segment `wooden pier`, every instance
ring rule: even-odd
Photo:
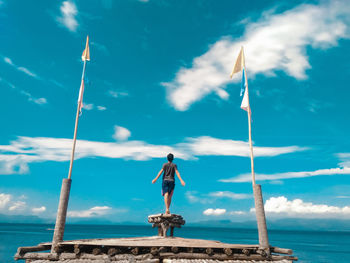
[[[292,250],[275,247],[270,247],[266,250],[257,245],[231,244],[210,240],[190,239],[173,236],[175,227],[180,227],[186,223],[181,216],[173,214],[169,215],[165,214],[158,214],[147,217],[153,227],[158,227],[158,236],[125,238],[112,238],[90,239],[64,241],[54,244],[56,252],[52,252],[53,243],[42,243],[33,247],[19,247],[14,259],[18,260],[23,259],[28,263],[78,263],[137,262],[171,263],[184,262],[204,262],[208,263],[213,262],[237,263],[246,262],[263,263],[267,262],[290,263],[298,259],[292,256]],[[170,236],[167,236],[167,232],[170,228]]]
[[[19,247],[15,259],[25,259],[27,263],[41,263],[53,261],[60,262],[92,262],[96,263],[105,262],[121,262],[125,261],[144,262],[191,262],[197,259],[205,260],[204,262],[218,261],[239,262],[264,262],[268,261],[283,262],[292,262],[298,259],[290,255],[292,251],[288,249],[283,249],[275,247],[270,248],[272,254],[268,255],[263,250],[259,250],[259,245],[228,244],[217,241],[194,239],[188,239],[177,237],[169,237],[154,236],[150,237],[125,238],[93,239],[65,241],[60,243],[58,253],[37,253],[40,251],[49,251],[51,248],[51,243],[42,243],[34,247]]]

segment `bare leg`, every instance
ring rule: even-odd
[[[168,203],[167,207],[168,209],[167,209],[169,212],[170,213],[169,209],[170,207],[172,199],[172,198],[174,191],[173,189],[170,194],[169,194],[167,199]]]
[[[169,195],[167,191],[164,195],[164,200],[166,208],[166,214],[169,213]]]

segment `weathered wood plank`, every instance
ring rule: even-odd
[[[256,261],[263,260],[263,261],[267,260],[271,261],[288,260],[292,261],[295,260],[299,260],[295,257],[285,256],[277,256],[273,255],[268,259],[258,254],[247,256],[243,254],[233,254],[230,256],[228,256],[224,254],[217,254],[211,255],[199,253],[176,253],[178,254],[166,252],[168,253],[160,253],[160,257],[165,259],[202,259],[207,260],[205,259],[220,260],[239,260]]]
[[[249,249],[258,248],[260,245],[242,244],[230,244],[224,243],[217,241],[208,240],[192,239],[188,239],[177,237],[167,238],[155,236],[150,237],[121,238],[103,239],[95,239],[77,240],[65,241],[59,244],[64,245],[73,245],[77,244],[82,245],[110,246],[129,247],[161,247],[159,246],[170,247],[176,246],[179,247],[190,247],[205,248],[209,247],[214,248],[218,248],[245,249],[243,248]],[[52,243],[43,243],[39,245],[49,245]]]
[[[161,259],[197,259],[208,260],[206,259],[215,260],[234,260],[259,261],[264,260],[275,261],[289,260],[287,261],[299,260],[295,257],[285,256],[280,256],[272,255],[268,260],[260,255],[252,255],[248,256],[240,254],[234,254],[230,256],[223,254],[215,254],[211,255],[199,253],[172,253],[168,252],[166,253],[160,253],[159,255]],[[143,260],[154,259],[153,254],[147,254],[135,256],[136,255],[126,254],[116,255],[112,257],[104,254],[100,255],[95,255],[86,253],[82,253],[78,258],[80,259],[101,260]],[[40,260],[63,260],[76,259],[77,255],[73,253],[63,253],[59,255],[58,254],[44,253],[28,253],[24,255],[23,259]]]
[[[20,247],[17,249],[17,254],[20,254],[18,255],[24,254],[28,252],[33,252],[49,250],[51,249],[51,244],[43,245],[39,244],[41,245],[36,246]]]
[[[285,254],[292,255],[293,253],[294,252],[290,249],[286,249],[277,247],[272,247],[272,252],[283,254]]]
[[[27,260],[26,263],[113,263],[128,263],[132,262],[139,263],[159,263],[159,259],[155,259],[139,260],[135,260],[131,261],[128,259],[120,259],[111,261],[107,260],[102,260],[84,259],[72,259],[68,261],[66,260],[53,261],[47,260],[38,260],[31,261],[33,260]]]
[[[206,259],[207,260],[197,259],[165,259],[164,258],[163,263],[201,263],[205,262],[206,263],[218,263],[218,260]],[[247,263],[247,261],[245,260],[228,260],[226,261],[221,262],[223,263]],[[274,261],[274,263],[294,263],[290,260],[281,260],[279,261]],[[260,261],[254,261],[254,263],[270,263],[271,261],[264,260],[262,261],[258,260]]]

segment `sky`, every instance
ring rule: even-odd
[[[151,183],[165,162],[167,153],[173,153],[180,173],[186,184],[183,188],[177,178],[171,212],[181,214],[189,222],[224,219],[242,221],[254,219],[248,136],[247,112],[240,108],[241,75],[229,77],[241,47],[244,46],[252,116],[252,133],[256,178],[262,187],[267,218],[350,218],[350,145],[349,141],[350,123],[349,111],[350,7],[346,1],[216,1],[114,0],[39,1],[0,0],[0,109],[2,120],[0,135],[0,214],[15,215],[33,215],[54,221],[62,179],[67,178],[79,89],[83,64],[81,57],[89,34],[91,61],[87,62],[84,106],[79,121],[76,151],[67,221],[104,219],[113,222],[146,222],[148,215],[164,212],[160,180],[155,184]]]

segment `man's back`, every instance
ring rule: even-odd
[[[174,158],[173,154],[169,153],[167,156],[168,163],[163,164],[163,166],[156,177],[152,182],[154,184],[158,179],[161,175],[163,172],[162,193],[163,197],[164,195],[164,200],[166,208],[166,214],[170,214],[170,212],[169,208],[171,203],[172,197],[174,191],[175,183],[174,177],[175,173],[176,173],[183,187],[184,185],[185,187],[185,183],[182,179],[176,165],[172,162]]]
[[[174,181],[174,178],[175,172],[177,169],[177,165],[171,162],[169,162],[164,164],[163,163],[163,168],[162,168],[164,172],[163,177],[163,181],[165,180],[170,181]]]

